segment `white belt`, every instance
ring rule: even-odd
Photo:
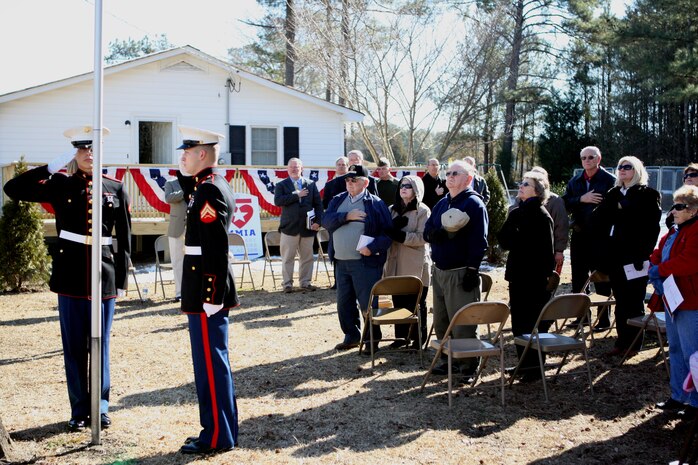
[[[185,246],[185,255],[202,255],[202,251],[200,246]]]
[[[92,236],[86,236],[70,232],[65,230],[61,230],[59,237],[66,240],[82,244],[88,245],[92,245]],[[112,245],[112,237],[101,237],[101,245],[106,246]]]

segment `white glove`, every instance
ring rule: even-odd
[[[123,289],[117,289],[117,297],[121,298],[126,296],[126,291]]]
[[[184,167],[183,164],[182,160],[180,159],[178,164],[179,170],[182,174],[182,175],[190,177],[193,174],[188,173]]]
[[[75,157],[76,153],[75,150],[71,152],[67,152],[50,161],[48,164],[48,171],[52,174],[57,172],[64,167]]]
[[[223,308],[223,304],[213,304],[203,303],[203,308],[207,315],[209,317],[213,315],[219,311]]]

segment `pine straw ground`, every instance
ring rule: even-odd
[[[340,353],[332,349],[342,338],[337,322],[334,291],[326,289],[311,293],[285,294],[272,290],[268,280],[266,290],[241,290],[242,306],[232,313],[230,347],[240,414],[240,449],[205,458],[183,456],[177,452],[185,437],[198,432],[198,414],[186,321],[174,302],[162,300],[160,295],[142,305],[133,295],[117,304],[112,336],[112,427],[102,433],[102,446],[90,446],[90,432],[67,433],[64,426],[69,417],[55,296],[48,292],[0,296],[0,415],[13,440],[18,461],[39,464],[163,464],[204,463],[227,464],[329,463],[348,464],[475,464],[666,463],[676,458],[688,425],[655,410],[654,403],[669,396],[667,377],[651,346],[622,367],[602,356],[612,346],[612,336],[598,341],[591,349],[595,396],[591,397],[578,357],[564,371],[578,372],[550,386],[550,403],[544,403],[541,383],[518,384],[506,389],[506,408],[501,408],[498,389],[462,390],[449,410],[443,377],[418,392],[424,371],[414,354],[379,352],[375,374],[370,373],[370,359],[355,352]],[[491,300],[508,298],[501,270],[497,270]],[[497,386],[496,360],[485,373],[484,385]],[[514,364],[514,347],[508,344],[506,365]],[[173,296],[172,284],[166,291]]]

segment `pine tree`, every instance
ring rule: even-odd
[[[49,276],[49,258],[44,240],[42,220],[37,205],[29,202],[11,200],[3,206],[3,214],[0,218],[0,263],[4,264],[0,268],[0,289],[9,289],[14,292],[19,292],[26,283],[31,282],[45,283]],[[22,156],[16,167],[16,176],[27,170],[27,165]]]
[[[489,218],[488,241],[487,258],[490,263],[495,264],[500,264],[503,260],[503,252],[498,243],[497,234],[506,220],[509,203],[507,194],[501,182],[498,177],[496,168],[492,168],[487,171],[484,177],[490,193],[490,197],[487,208]]]

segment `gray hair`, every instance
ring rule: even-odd
[[[580,156],[582,156],[586,153],[590,152],[596,157],[601,157],[601,152],[599,148],[595,146],[588,146],[583,148],[580,152]]]
[[[523,178],[532,181],[536,196],[540,199],[542,204],[546,203],[550,195],[550,190],[548,178],[541,173],[534,170],[524,173]]]
[[[690,208],[694,209],[698,208],[698,186],[690,185],[684,185],[678,189],[674,192],[673,197],[674,203],[683,203],[687,204]]]

